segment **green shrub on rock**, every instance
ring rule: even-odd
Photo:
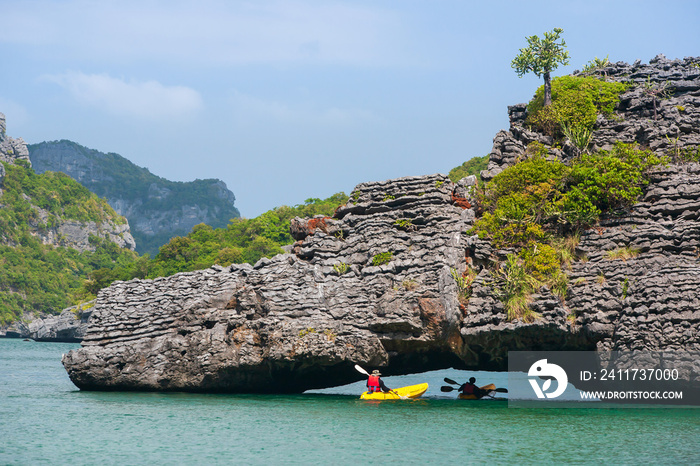
[[[377,254],[372,258],[371,263],[372,266],[378,266],[386,264],[390,262],[393,258],[393,253],[390,251],[386,252],[384,252]]]
[[[451,181],[455,183],[464,178],[470,175],[475,175],[480,181],[481,179],[480,172],[487,169],[489,158],[488,154],[481,157],[474,157],[468,160],[461,165],[450,170],[448,175]]]
[[[515,248],[519,252],[508,254],[505,265],[493,268],[498,282],[497,291],[505,305],[510,319],[520,318],[528,321],[535,317],[529,307],[531,294],[544,285],[555,295],[563,299],[567,291],[567,277],[561,268],[575,258],[578,229],[595,225],[603,213],[612,214],[632,206],[642,193],[642,189],[648,182],[648,172],[654,167],[665,163],[666,159],[632,145],[619,143],[610,151],[600,151],[595,154],[582,154],[568,166],[558,161],[548,160],[536,150],[534,155],[506,169],[491,180],[477,196],[482,214],[470,232],[489,239],[496,248]]]
[[[572,165],[567,180],[567,189],[558,207],[564,220],[573,226],[585,226],[594,223],[602,212],[610,212],[631,207],[642,193],[642,187],[648,184],[647,174],[650,169],[667,162],[667,158],[657,156],[649,150],[640,150],[634,145],[619,143],[610,151],[601,151],[595,154],[582,154]]]
[[[544,107],[544,90],[541,86],[536,92],[534,97],[528,105],[528,116],[526,123],[553,137],[562,137],[562,127],[592,129],[599,113],[608,117],[612,116],[615,107],[619,102],[619,95],[627,89],[626,84],[615,82],[607,82],[595,77],[567,76],[552,79],[552,106]]]
[[[650,169],[666,162],[666,158],[657,156],[648,150],[640,150],[634,145],[618,143],[611,151],[600,151],[595,154],[582,154],[568,166],[558,161],[552,161],[536,155],[506,169],[491,180],[478,196],[479,208],[484,212],[482,217],[475,222],[472,232],[492,239],[499,248],[509,245],[524,246],[529,241],[543,241],[546,232],[561,233],[595,224],[602,213],[615,211],[631,207],[642,193],[642,188],[648,183],[647,174]]]

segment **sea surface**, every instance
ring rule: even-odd
[[[431,386],[425,398],[408,401],[368,402],[357,399],[364,382],[298,395],[207,395],[179,393],[121,393],[81,392],[71,383],[60,362],[61,354],[80,345],[0,339],[0,465],[22,465],[241,464],[484,464],[700,464],[700,409],[685,408],[535,409],[509,408],[506,400],[458,401],[453,394],[439,392],[445,376],[460,381],[474,375],[478,384],[506,385],[507,374],[445,370],[383,379],[392,388],[427,381]]]

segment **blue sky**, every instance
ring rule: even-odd
[[[445,173],[469,158],[489,153],[495,133],[508,127],[506,106],[529,101],[540,82],[533,74],[519,79],[509,64],[529,36],[562,27],[572,61],[553,75],[568,74],[593,58],[609,55],[610,61],[648,61],[660,52],[673,59],[700,55],[700,1],[471,1],[431,0],[316,1],[56,0],[0,0],[0,111],[7,115],[8,135],[33,143],[66,138],[102,152],[115,152],[165,178],[182,181],[204,178],[221,178],[235,194],[242,216],[253,217],[277,205],[302,203],[308,197],[326,197],[341,190],[349,193],[357,183],[413,175]]]

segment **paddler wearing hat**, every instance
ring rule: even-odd
[[[381,391],[386,393],[392,391],[391,389],[387,387],[381,379],[381,374],[379,370],[373,370],[371,375],[368,377],[367,386],[368,392],[372,393]]]

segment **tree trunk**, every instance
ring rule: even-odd
[[[552,102],[551,91],[551,85],[550,74],[548,71],[543,74],[544,80],[544,107],[550,106]]]

